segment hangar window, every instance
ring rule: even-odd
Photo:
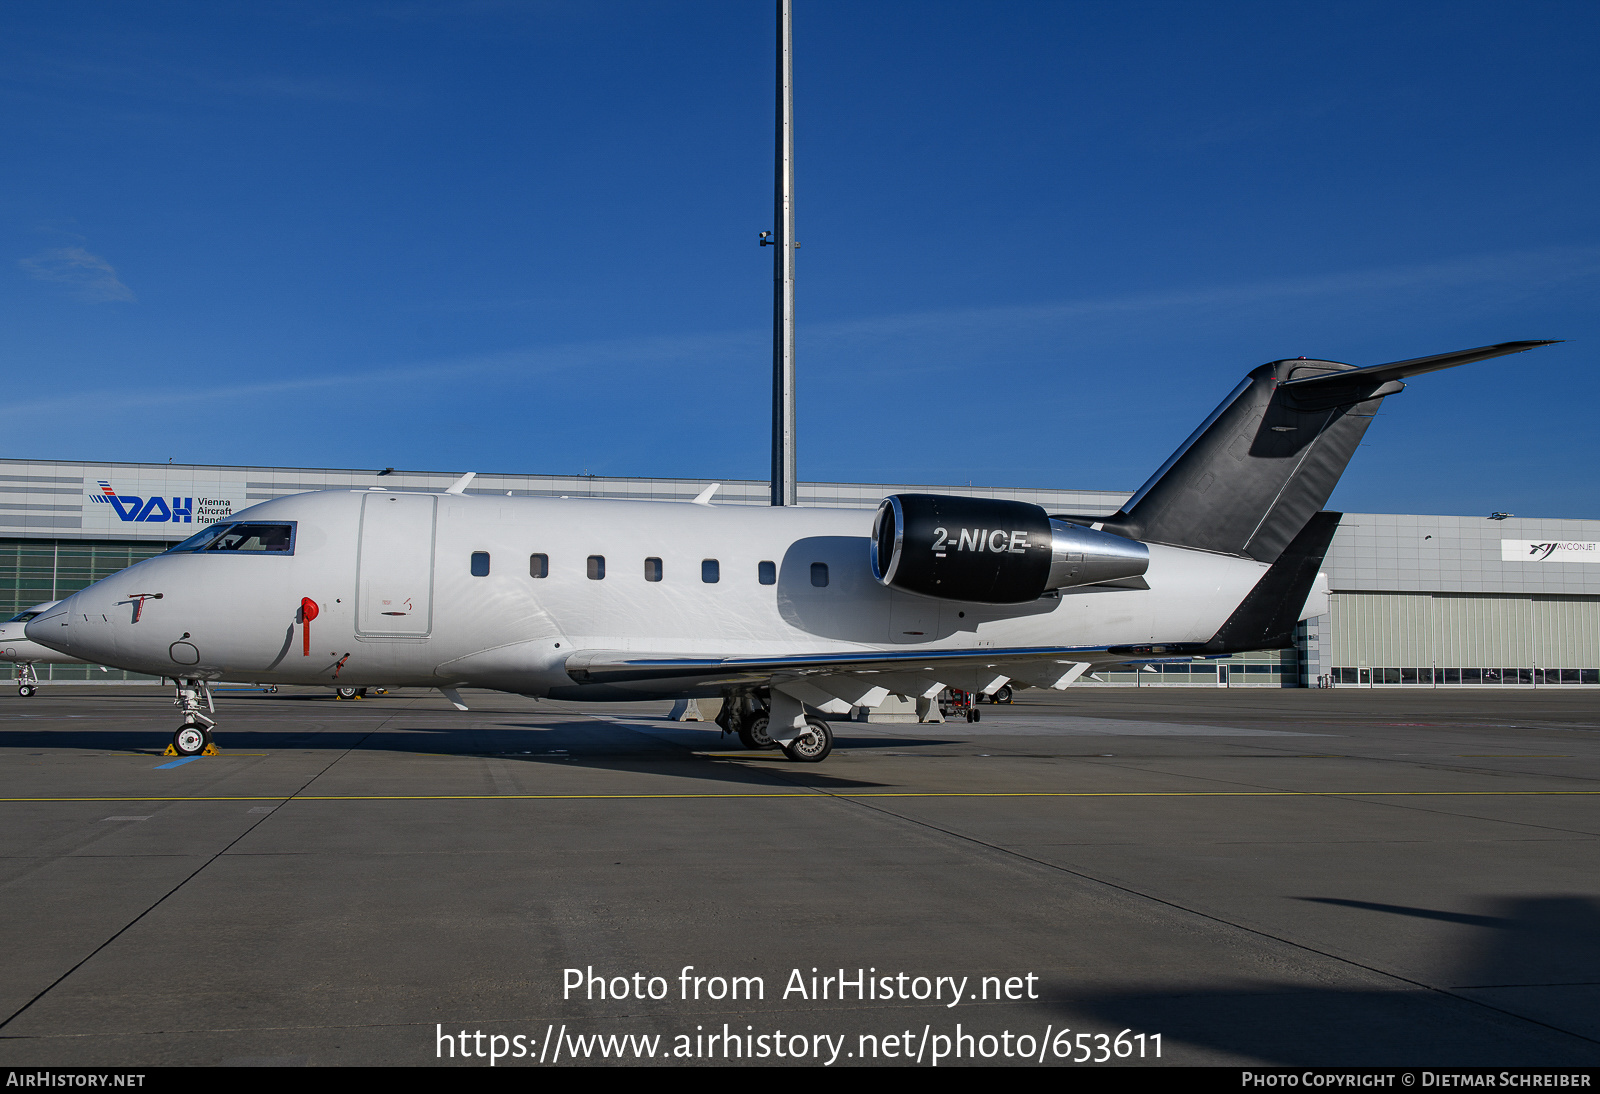
[[[703,583],[717,583],[720,579],[720,572],[719,561],[715,559],[704,559],[701,568]]]
[[[649,582],[658,582],[662,580],[663,572],[662,559],[655,557],[645,559],[644,566],[644,572],[645,580]]]
[[[471,553],[470,567],[471,575],[477,577],[489,576],[490,568],[490,554],[480,551]]]
[[[761,561],[758,565],[758,579],[760,584],[765,585],[774,585],[776,582],[776,567],[774,562],[770,561]]]
[[[812,563],[810,569],[811,586],[820,588],[829,586],[829,575],[827,563]]]
[[[548,563],[548,555],[541,553],[530,555],[530,576],[534,578],[547,578],[549,570]]]
[[[587,577],[592,580],[602,580],[605,575],[605,561],[604,556],[592,555],[587,557]]]

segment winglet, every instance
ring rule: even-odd
[[[467,711],[469,708],[462,700],[458,690],[453,688],[440,687],[439,690],[444,696],[458,711]]]
[[[713,483],[700,492],[693,500],[693,504],[707,505],[711,504],[710,499],[720,487],[721,483]]]
[[[468,472],[446,489],[444,493],[460,495],[464,494],[465,488],[474,480],[476,472]]]

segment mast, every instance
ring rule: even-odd
[[[796,452],[794,301],[795,251],[797,245],[794,240],[791,32],[791,0],[778,0],[775,185],[773,394],[771,505],[797,505]]]

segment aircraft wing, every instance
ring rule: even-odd
[[[841,714],[854,705],[875,706],[890,694],[930,698],[946,686],[979,693],[992,692],[1010,680],[1043,687],[1064,688],[1094,666],[1121,663],[1151,655],[1199,653],[1199,643],[1161,646],[1075,647],[1063,646],[902,651],[897,650],[754,657],[690,657],[590,650],[573,655],[566,663],[567,672],[576,682],[619,685],[656,683],[692,687],[717,686],[747,687],[770,686],[818,708]]]

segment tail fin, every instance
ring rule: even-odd
[[[1403,377],[1552,344],[1547,341],[1520,341],[1364,368],[1336,362],[1302,359],[1276,361],[1256,368],[1115,516],[1103,520],[1104,529],[1138,540],[1196,548],[1274,563],[1328,499],[1384,397],[1404,389]]]

